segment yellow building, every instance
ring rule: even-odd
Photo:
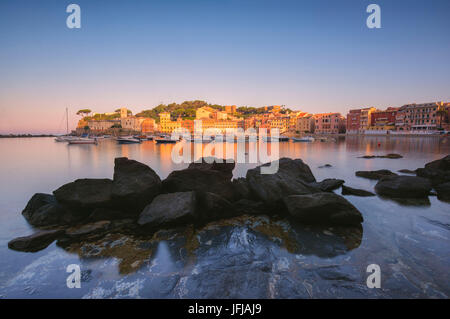
[[[196,111],[196,119],[210,118],[211,116],[217,111],[212,108],[207,106],[199,108]]]
[[[173,121],[172,122],[171,117],[169,112],[163,112],[159,114],[160,119],[160,123],[159,128],[160,128],[160,132],[167,133],[171,133],[176,129],[181,127],[181,121]]]
[[[297,118],[296,120],[295,131],[298,131],[304,133],[310,133],[314,132],[315,123],[315,119],[313,115],[311,114],[307,114],[307,113],[302,116]]]

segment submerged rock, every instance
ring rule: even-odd
[[[251,192],[259,199],[269,204],[273,204],[281,200],[284,196],[298,194],[296,195],[316,193],[320,191],[318,188],[308,184],[316,181],[308,165],[307,165],[300,159],[293,160],[288,158],[281,158],[279,161],[279,168],[277,173],[273,174],[261,174],[261,167],[270,165],[270,163],[262,165],[247,171],[246,178]]]
[[[179,225],[185,223],[189,223],[195,220],[196,206],[197,203],[195,193],[191,191],[192,192],[179,192],[159,195],[146,207],[140,215],[138,222],[139,225],[154,229],[161,226],[174,225]]]
[[[358,189],[342,185],[342,195],[351,195],[364,197],[373,196],[377,196],[373,193],[362,189]]]
[[[328,168],[333,166],[330,164],[324,164],[326,165],[322,165],[317,168]]]
[[[357,225],[363,222],[363,218],[360,212],[348,201],[343,197],[337,194],[324,192],[325,193],[320,193],[305,195],[292,195],[284,198],[284,202],[288,209],[289,213],[296,221],[307,224],[334,225],[339,225],[346,226]]]
[[[424,178],[412,176],[391,176],[382,178],[375,186],[375,191],[380,195],[389,197],[404,198],[427,197],[432,189],[430,181]]]
[[[161,180],[157,174],[148,166],[142,163],[123,157],[121,158],[116,158],[115,161],[114,174],[112,188],[112,196],[120,206],[125,208],[129,211],[133,209],[136,213],[140,213],[144,207],[150,203],[161,191]]]
[[[383,170],[367,171],[359,171],[355,172],[355,174],[356,176],[370,179],[374,180],[378,180],[384,177],[389,176],[398,176],[397,174],[390,171],[391,170],[381,169]]]
[[[62,186],[53,192],[58,202],[72,209],[77,209],[84,210],[85,212],[98,207],[113,207],[112,190],[113,182],[109,179],[79,179],[75,181]]]
[[[375,158],[383,158],[396,159],[403,158],[403,156],[399,154],[393,153],[388,153],[390,154],[382,155],[367,155],[359,157],[360,158],[370,159]]]
[[[416,173],[416,171],[414,170],[405,169],[401,169],[397,171],[401,173],[402,173],[415,175]]]
[[[323,181],[319,182],[311,183],[310,185],[320,189],[321,191],[326,192],[330,192],[342,186],[345,182],[344,180],[332,178],[328,178],[330,179],[324,179]]]
[[[8,243],[8,247],[14,250],[26,252],[35,252],[44,249],[64,233],[64,230],[59,229],[57,230],[50,230],[40,231],[36,233],[29,236],[15,238]]]
[[[84,218],[83,214],[78,212],[70,211],[58,203],[53,195],[38,193],[32,197],[23,211],[22,214],[29,224],[37,227],[57,225],[70,225]]]

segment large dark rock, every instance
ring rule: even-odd
[[[144,207],[150,203],[161,191],[161,180],[157,174],[148,166],[142,163],[124,157],[120,158],[116,158],[115,163],[112,190],[112,196],[120,207],[140,213]]]
[[[175,193],[163,194],[159,195],[146,207],[140,215],[138,222],[139,225],[154,229],[163,226],[181,225],[195,221],[196,215],[195,216],[197,202],[195,192],[177,192]]]
[[[349,202],[343,197],[333,193],[324,192],[322,193],[318,193],[306,195],[292,195],[284,198],[284,202],[291,216],[298,222],[306,224],[333,225],[339,225],[346,226],[359,225],[363,220],[361,213]]]
[[[217,171],[222,173],[225,179],[231,180],[233,173],[232,173],[235,167],[235,163],[234,160],[219,159],[212,157],[208,157],[206,158],[202,158],[199,160],[190,164],[187,169],[191,169],[212,170]]]
[[[107,221],[103,220],[82,225],[76,226],[66,229],[65,233],[65,237],[66,237],[72,240],[78,240],[91,238],[95,237],[102,236],[108,232],[110,228],[111,221]]]
[[[234,188],[229,175],[217,170],[212,170],[201,168],[189,168],[184,170],[173,171],[162,183],[163,191],[167,193],[195,191],[202,192],[209,192],[217,194],[229,200],[233,200],[235,196]]]
[[[382,178],[375,186],[375,191],[379,194],[387,197],[402,198],[406,198],[427,197],[430,193],[432,187],[430,181],[424,178],[412,176],[391,176]]]
[[[12,240],[8,243],[8,247],[14,250],[26,252],[35,252],[44,249],[64,233],[64,230],[46,230],[44,231],[40,231],[36,233],[29,236],[23,237],[19,237]]]
[[[80,179],[62,186],[53,192],[58,202],[72,209],[77,209],[87,211],[100,207],[113,207],[112,190],[113,182],[109,179]]]
[[[279,211],[272,211],[268,205],[261,201],[256,201],[248,199],[242,199],[233,203],[233,206],[236,213],[236,215],[261,215],[265,214],[266,215],[274,215],[275,213],[279,213]]]
[[[233,187],[235,195],[235,199],[237,200],[246,198],[247,199],[252,197],[249,186],[246,179],[241,177],[242,178],[233,179],[232,182]]]
[[[127,210],[125,211],[121,211],[116,209],[110,208],[97,208],[93,210],[93,211],[89,216],[89,220],[91,221],[112,220],[121,219],[132,218],[136,215],[134,211]]]
[[[435,169],[445,171],[450,171],[450,155],[447,155],[447,156],[441,159],[436,160],[425,164],[425,168],[428,169]]]
[[[440,184],[435,187],[435,191],[436,189],[438,199],[444,201],[450,201],[450,182],[448,182],[446,183]]]
[[[416,171],[417,176],[426,178],[431,180],[433,186],[437,186],[437,185],[445,183],[450,182],[450,154],[442,159],[436,160],[426,164],[424,168],[418,168]]]
[[[373,196],[377,196],[373,193],[362,189],[358,189],[342,185],[342,195],[351,195],[364,197]]]
[[[256,197],[265,202],[272,204],[281,200],[284,196],[298,194],[309,194],[321,191],[318,188],[308,184],[316,181],[308,165],[307,165],[300,159],[293,160],[288,158],[281,158],[279,161],[279,168],[277,173],[273,174],[261,174],[261,166],[270,166],[270,163],[262,165],[247,171],[246,177],[250,190]]]
[[[38,227],[56,225],[68,225],[79,221],[85,217],[83,214],[75,211],[70,211],[58,203],[53,195],[38,193],[32,197],[23,211],[22,214],[27,221],[32,225]]]
[[[390,154],[382,155],[367,155],[359,157],[360,158],[370,159],[377,158],[383,158],[396,159],[403,158],[403,156],[399,154],[393,153],[388,153]]]
[[[311,183],[309,184],[321,190],[321,191],[326,192],[330,192],[342,186],[345,182],[344,180],[332,178],[328,178],[330,179],[324,179],[324,180],[320,182]]]
[[[201,223],[216,220],[232,217],[236,215],[236,212],[233,206],[230,202],[219,195],[213,193],[205,192],[197,192],[196,196],[198,203],[198,209],[195,215],[195,220]]]
[[[359,171],[355,172],[355,174],[356,176],[370,179],[374,180],[378,180],[384,177],[389,176],[397,176],[399,175],[390,171],[391,170],[381,169],[383,170],[367,171]]]

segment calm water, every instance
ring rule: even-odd
[[[63,184],[84,177],[112,177],[114,157],[125,156],[150,165],[163,179],[173,170],[183,168],[188,164],[173,165],[170,155],[173,145],[158,145],[153,142],[145,142],[140,145],[117,145],[113,140],[105,140],[96,145],[69,145],[54,142],[52,138],[0,139],[0,298],[20,297],[29,298],[55,297],[60,298],[213,297],[312,298],[329,297],[429,297],[448,298],[450,291],[450,205],[433,198],[419,206],[409,206],[377,197],[365,197],[345,196],[362,212],[365,221],[361,230],[343,234],[337,229],[318,230],[290,224],[283,220],[274,221],[261,217],[212,223],[202,230],[189,229],[162,232],[152,238],[132,238],[125,236],[112,236],[95,243],[85,244],[65,250],[53,244],[38,253],[22,253],[9,250],[6,243],[13,238],[30,234],[34,231],[20,214],[30,197],[37,192],[50,193]],[[349,137],[340,139],[336,142],[292,143],[280,143],[280,156],[302,159],[310,166],[318,181],[331,177],[345,179],[346,185],[373,191],[374,181],[356,177],[353,172],[361,170],[389,169],[393,171],[422,167],[425,163],[450,154],[450,139],[422,138]],[[67,289],[65,267],[73,263],[80,264],[83,271],[82,289]],[[366,266],[373,263],[381,265],[382,289],[367,289],[366,284]],[[404,159],[359,159],[361,155],[394,153],[403,154]],[[234,177],[245,176],[246,170],[257,164],[239,164],[234,171]],[[326,163],[332,164],[332,168],[317,168]]]

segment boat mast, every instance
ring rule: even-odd
[[[66,106],[66,135],[70,134],[67,132],[69,131],[68,126],[68,109]]]

